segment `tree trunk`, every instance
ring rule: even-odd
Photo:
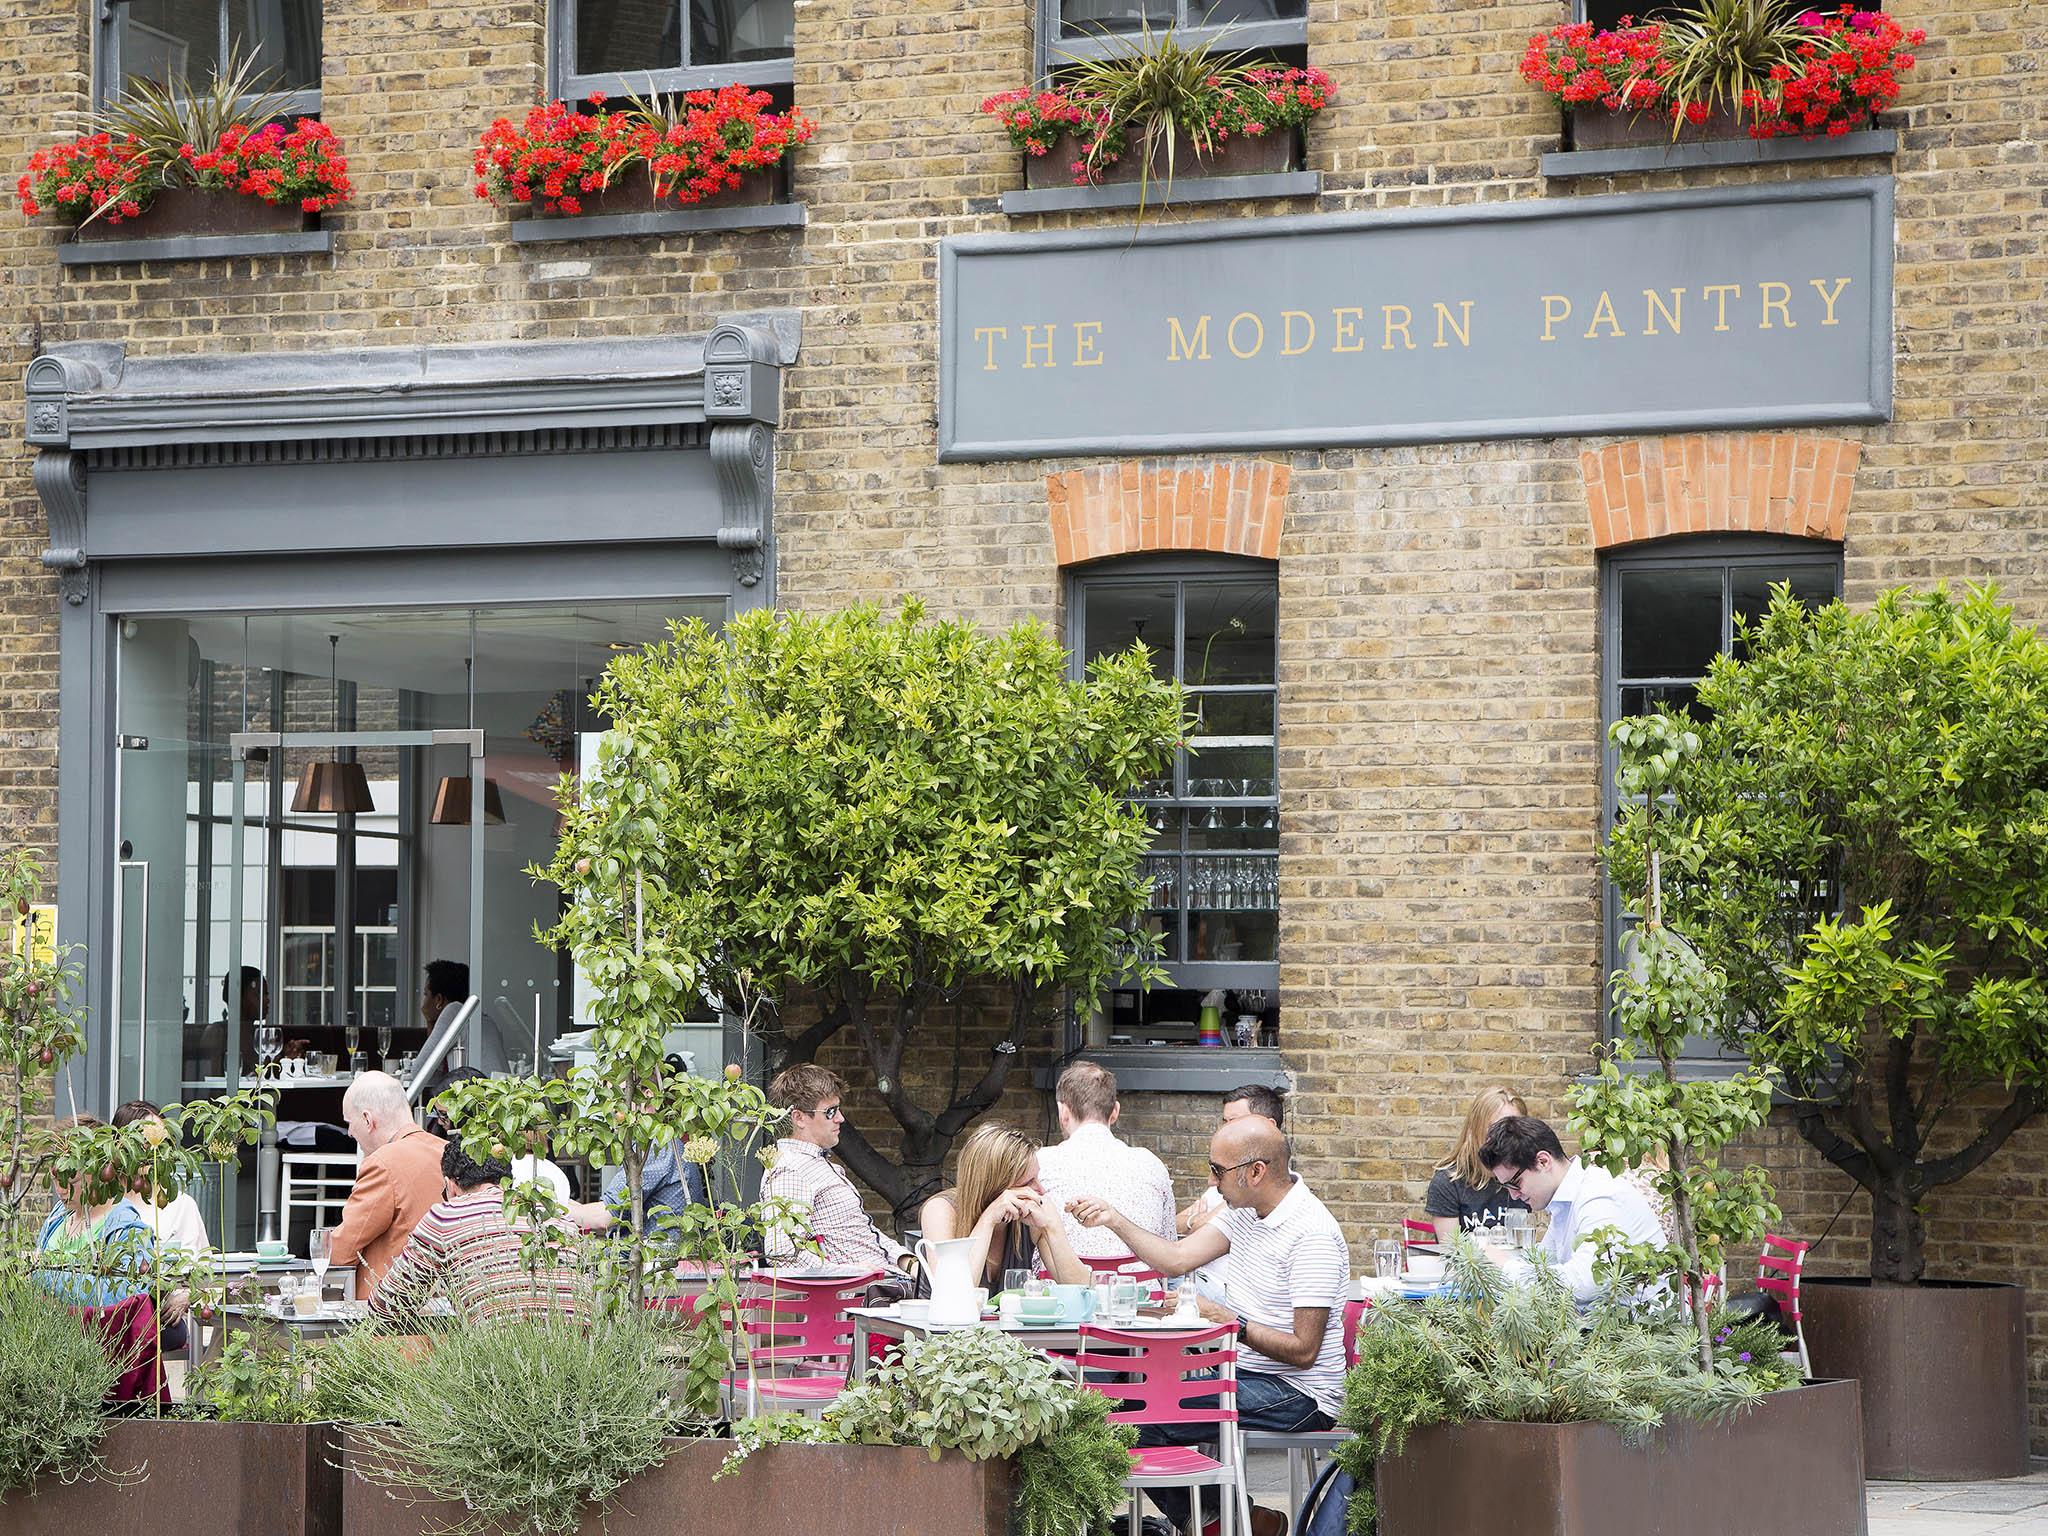
[[[1878,1283],[1911,1285],[1920,1283],[1925,1271],[1925,1240],[1923,1222],[1905,1171],[1883,1179],[1872,1192],[1871,1278]]]

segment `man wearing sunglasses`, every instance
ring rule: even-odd
[[[1558,1136],[1546,1122],[1531,1116],[1508,1116],[1492,1125],[1478,1158],[1502,1187],[1523,1200],[1533,1212],[1548,1210],[1552,1216],[1542,1247],[1559,1279],[1568,1286],[1581,1309],[1590,1304],[1601,1290],[1592,1273],[1596,1254],[1594,1234],[1604,1228],[1618,1229],[1629,1243],[1664,1243],[1662,1227],[1648,1203],[1634,1187],[1578,1158],[1566,1159]]]
[[[798,1254],[789,1232],[771,1230],[764,1235],[764,1255],[771,1260],[802,1267],[904,1269],[909,1251],[876,1228],[849,1176],[829,1156],[843,1131],[843,1083],[833,1072],[813,1064],[797,1064],[778,1074],[767,1087],[770,1104],[789,1113],[788,1133],[776,1143],[774,1160],[760,1184],[763,1201],[779,1199],[789,1201],[818,1245],[817,1255]]]
[[[1106,1226],[1144,1262],[1167,1275],[1182,1275],[1230,1254],[1225,1300],[1202,1299],[1202,1316],[1234,1327],[1237,1334],[1237,1411],[1243,1427],[1288,1432],[1329,1429],[1342,1403],[1344,1367],[1341,1319],[1350,1281],[1348,1247],[1337,1222],[1290,1167],[1290,1146],[1277,1125],[1261,1116],[1249,1115],[1222,1124],[1212,1138],[1209,1167],[1225,1207],[1216,1218],[1179,1241],[1160,1237],[1098,1199],[1078,1197],[1067,1208],[1084,1226]],[[1189,1425],[1143,1428],[1140,1444],[1191,1444],[1214,1436],[1207,1426]],[[1186,1494],[1162,1489],[1151,1496],[1168,1520],[1186,1527]]]

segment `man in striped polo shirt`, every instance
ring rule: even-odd
[[[1348,1247],[1334,1218],[1290,1167],[1290,1145],[1276,1125],[1261,1116],[1246,1116],[1221,1125],[1212,1138],[1210,1168],[1226,1207],[1215,1219],[1180,1241],[1161,1239],[1097,1199],[1076,1198],[1067,1209],[1086,1226],[1107,1226],[1143,1261],[1167,1275],[1183,1274],[1231,1255],[1225,1300],[1202,1299],[1203,1317],[1234,1326],[1238,1336],[1237,1409],[1242,1427],[1288,1432],[1329,1429],[1342,1403],[1344,1366],[1341,1320],[1350,1280]],[[1143,1428],[1140,1444],[1190,1444],[1215,1437],[1212,1425]],[[1188,1506],[1185,1493],[1162,1489],[1151,1496],[1168,1519],[1185,1526]]]

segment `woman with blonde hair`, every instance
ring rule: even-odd
[[[964,1236],[977,1241],[977,1267],[991,1291],[1001,1287],[1005,1270],[1045,1268],[1061,1283],[1088,1284],[1092,1274],[1069,1247],[1060,1213],[1045,1200],[1039,1179],[1037,1142],[1023,1131],[999,1122],[983,1122],[968,1136],[959,1153],[955,1187],[924,1202],[920,1217],[924,1239],[936,1242]]]
[[[1453,1154],[1435,1167],[1425,1198],[1425,1212],[1434,1222],[1440,1241],[1448,1241],[1462,1232],[1497,1225],[1507,1209],[1526,1209],[1526,1204],[1494,1181],[1478,1154],[1492,1126],[1501,1119],[1529,1113],[1523,1099],[1510,1088],[1495,1083],[1482,1089],[1470,1103]]]

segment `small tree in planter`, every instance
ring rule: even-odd
[[[596,775],[567,796],[563,842],[547,873],[570,898],[562,934],[581,954],[584,925],[643,923],[645,957],[615,945],[590,974],[596,989],[666,995],[671,1019],[704,991],[732,1005],[756,999],[752,1032],[767,1045],[769,1070],[808,1060],[846,1030],[858,1041],[882,1102],[903,1129],[900,1163],[892,1163],[851,1124],[843,1132],[839,1155],[900,1214],[934,1191],[951,1141],[1001,1096],[1024,1043],[1047,1025],[1064,990],[1089,1001],[1113,978],[1157,971],[1128,930],[1150,901],[1138,866],[1151,834],[1129,793],[1166,762],[1182,728],[1179,695],[1137,651],[1094,664],[1086,682],[1069,678],[1066,651],[1044,627],[1027,623],[993,639],[960,622],[928,622],[914,602],[890,620],[866,606],[827,616],[765,611],[741,616],[722,633],[686,623],[665,643],[611,662],[596,698],[613,723]],[[937,1108],[921,1103],[905,1076],[911,1050],[930,1039],[937,1010],[951,1010],[951,1067]],[[1001,1034],[982,1063],[968,1064],[959,1023],[987,997]]]
[[[1957,600],[1942,592],[1891,592],[1861,613],[1837,604],[1810,614],[1784,593],[1742,637],[1747,657],[1719,659],[1700,689],[1702,750],[1681,764],[1674,791],[1686,811],[1665,851],[1666,911],[1728,975],[1725,1040],[1784,1075],[1799,1133],[1871,1197],[1870,1285],[1806,1286],[1806,1326],[1818,1370],[1865,1378],[1867,1454],[1874,1476],[1999,1476],[2025,1469],[2023,1303],[2015,1287],[1920,1287],[1926,1272],[1924,1213],[1933,1192],[1978,1170],[2042,1108],[2048,1085],[2048,645],[1982,591]],[[1647,858],[1638,825],[1616,837],[1616,870],[1641,872]],[[1971,1351],[1986,1364],[1966,1374],[1926,1370],[1925,1362]]]
[[[1586,1161],[1615,1173],[1661,1162],[1651,1182],[1672,1213],[1676,1242],[1670,1248],[1652,1245],[1613,1255],[1617,1274],[1643,1282],[1679,1281],[1679,1296],[1695,1327],[1701,1371],[1714,1368],[1713,1281],[1719,1280],[1730,1245],[1756,1243],[1779,1212],[1762,1169],[1725,1170],[1715,1159],[1716,1150],[1767,1118],[1774,1088],[1769,1073],[1751,1067],[1724,1080],[1680,1080],[1676,1064],[1687,1036],[1720,1031],[1727,1008],[1727,979],[1664,922],[1661,859],[1668,829],[1688,815],[1685,801],[1665,804],[1687,763],[1700,752],[1700,735],[1667,715],[1618,720],[1610,733],[1618,755],[1617,788],[1632,805],[1625,819],[1632,848],[1645,852],[1642,927],[1633,937],[1633,963],[1612,976],[1614,1038],[1592,1082],[1571,1089],[1571,1125]],[[1628,1065],[1641,1056],[1654,1060],[1655,1072],[1636,1073]]]

